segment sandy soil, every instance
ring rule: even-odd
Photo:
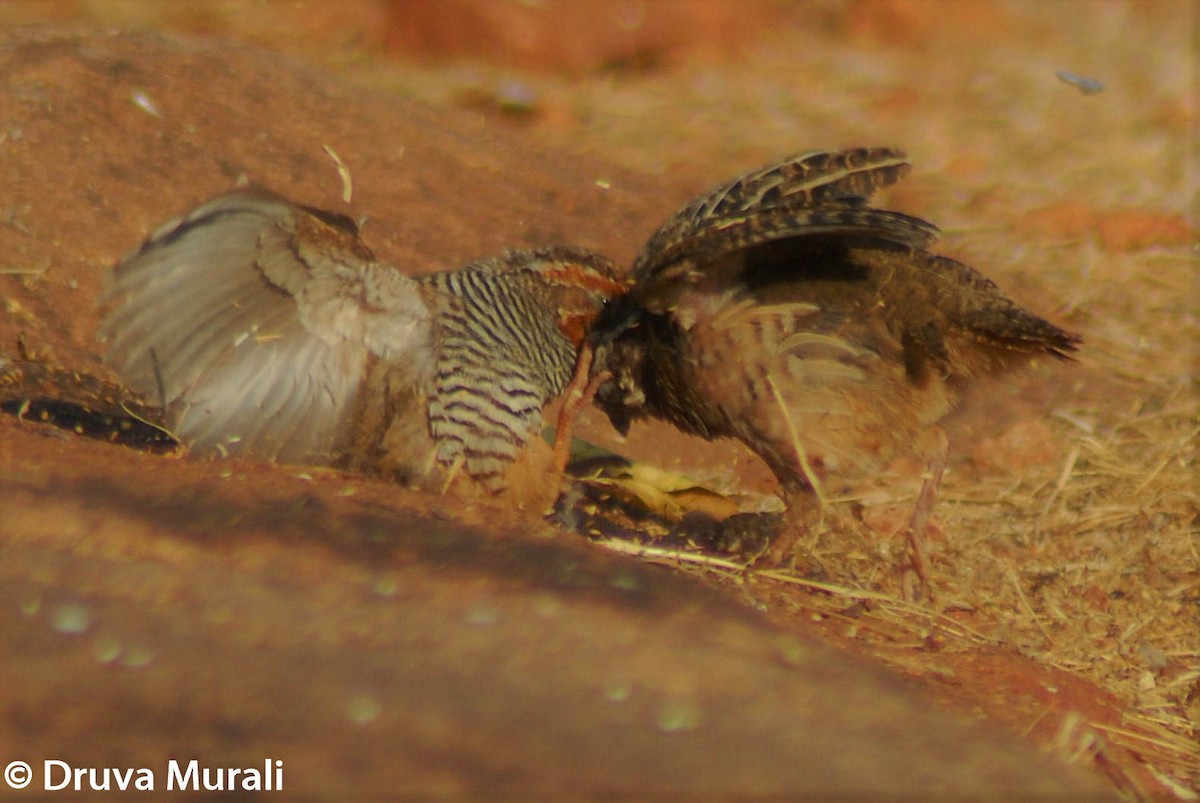
[[[704,186],[784,154],[826,145],[891,144],[910,151],[918,170],[888,201],[943,226],[943,250],[982,269],[1023,302],[1087,338],[1076,365],[1045,364],[980,394],[952,423],[953,456],[937,518],[933,603],[900,601],[897,529],[912,498],[911,470],[882,480],[839,525],[810,539],[795,571],[748,573],[699,556],[588,541],[531,516],[406,493],[358,476],[234,462],[213,464],[151,455],[0,417],[0,514],[6,654],[0,757],[77,757],[80,766],[160,766],[169,755],[247,764],[281,755],[300,789],[331,796],[352,778],[364,789],[482,794],[494,790],[811,792],[863,788],[994,793],[1096,788],[1085,767],[1128,796],[1185,798],[1200,789],[1200,547],[1197,543],[1195,219],[1194,5],[1182,2],[1084,4],[868,2],[750,5],[734,28],[713,3],[623,17],[616,1],[589,13],[461,1],[432,16],[420,4],[348,2],[336,19],[292,4],[187,3],[188,14],[152,4],[11,4],[0,20],[153,27],[264,45],[283,57],[203,41],[122,36],[92,27],[5,31],[0,68],[0,359],[39,368],[6,375],[15,391],[80,389],[75,372],[110,380],[98,358],[95,299],[108,266],[164,218],[246,176],[309,203],[369,216],[367,238],[381,254],[416,271],[434,269],[509,247],[564,240],[598,248],[627,263],[655,224]],[[733,444],[698,445],[663,427],[638,427],[621,443],[592,415],[582,434],[626,455],[689,475],[752,506],[773,488],[757,459]],[[1105,80],[1106,90],[1088,95],[1055,77],[1058,69]],[[350,166],[355,193],[348,207],[327,144]]]

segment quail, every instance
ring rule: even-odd
[[[706,439],[737,438],[766,462],[780,483],[792,534],[816,521],[828,495],[873,477],[900,453],[918,453],[933,467],[914,514],[913,532],[924,528],[945,456],[944,437],[937,426],[975,380],[1013,368],[1040,354],[1066,359],[1080,339],[1020,307],[973,268],[927,250],[939,233],[932,223],[868,204],[873,192],[904,177],[911,168],[903,152],[886,148],[857,148],[798,156],[741,176],[688,203],[652,236],[634,264],[630,291],[607,305],[589,334],[570,395],[573,408],[585,402],[582,378],[592,377],[588,391],[619,432],[626,433],[632,421],[655,417]],[[770,557],[778,563],[795,543],[784,532]],[[914,564],[924,579],[918,531]]]
[[[541,437],[544,411],[569,381],[585,328],[607,299],[622,289],[610,260],[584,249],[564,245],[513,252],[444,272],[411,277],[375,258],[348,217],[293,203],[257,187],[225,193],[166,224],[117,265],[105,297],[109,308],[101,329],[107,360],[125,384],[164,410],[167,425],[198,454],[240,455],[284,462],[331,464],[379,473],[421,489],[511,496],[518,504],[541,504],[557,490],[557,478],[547,474],[552,451]]]

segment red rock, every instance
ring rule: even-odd
[[[958,0],[952,3],[937,3],[924,0],[856,0],[848,8],[841,23],[850,38],[896,46],[920,47],[935,44],[941,46],[999,36],[1008,25],[1008,13],[996,3],[979,0]]]
[[[1111,213],[1101,218],[1098,224],[1100,239],[1106,249],[1112,251],[1126,251],[1158,245],[1177,245],[1186,243],[1193,234],[1185,218],[1181,215],[1167,215],[1135,210],[1124,210]]]
[[[493,0],[443,0],[434,4],[423,0],[394,0],[388,7],[389,21],[385,32],[386,48],[395,55],[428,59],[474,59],[535,69],[583,71],[610,65],[649,65],[697,55],[737,53],[748,40],[780,20],[778,5],[764,0],[743,0],[737,4],[704,0],[656,0],[652,3],[627,0],[549,0],[539,4],[498,3]]]
[[[1082,202],[1066,201],[1035,209],[1025,214],[1016,224],[1017,230],[1023,233],[1050,238],[1078,238],[1087,233],[1095,225],[1095,214],[1091,207]]]
[[[965,152],[956,155],[948,161],[943,171],[945,177],[956,182],[977,180],[987,175],[991,169],[990,161],[983,155],[976,152]]]
[[[869,107],[872,113],[882,121],[893,120],[898,120],[909,117],[917,112],[922,94],[911,87],[899,86],[890,88],[874,100]]]

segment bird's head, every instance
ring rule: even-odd
[[[647,358],[645,345],[639,336],[642,323],[642,308],[628,295],[613,299],[600,313],[588,333],[588,343],[594,352],[591,374],[594,378],[604,372],[610,377],[599,386],[594,402],[606,414],[614,428],[622,435],[627,435],[631,422],[646,415],[646,397],[645,393]]]
[[[557,245],[521,253],[544,287],[550,307],[555,310],[559,329],[576,349],[582,344],[596,318],[610,301],[623,295],[629,284],[620,277],[618,267],[605,256],[581,247]]]

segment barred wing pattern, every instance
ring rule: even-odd
[[[897,248],[911,254],[903,270],[921,274],[946,324],[983,342],[1019,350],[1034,348],[1062,357],[1074,349],[1074,341],[1053,325],[1032,315],[1006,297],[992,282],[965,264],[927,252],[940,233],[932,223],[898,212],[868,206],[873,193],[906,177],[912,169],[903,151],[887,148],[858,148],[810,153],[757,169],[718,187],[688,204],[659,229],[641,252],[635,266],[636,287],[621,307],[608,313],[605,323],[623,317],[623,326],[632,324],[631,301],[653,313],[668,313],[680,299],[699,287],[722,288],[730,300],[748,287],[801,279],[834,263],[849,267],[854,261],[829,262],[809,242],[838,243],[840,247]]]
[[[430,314],[416,281],[374,261],[348,218],[294,205],[266,190],[252,189],[223,194],[164,226],[117,266],[105,300],[112,305],[100,333],[107,342],[107,359],[127,385],[167,408],[169,425],[197,451],[248,455],[291,462],[328,461],[356,395],[369,352],[388,359],[419,358],[429,350]]]
[[[714,243],[719,244],[740,241],[746,245],[786,236],[785,230],[841,233],[875,227],[890,233],[898,239],[923,244],[935,238],[938,230],[930,224],[898,213],[865,209],[865,203],[876,191],[903,179],[912,169],[903,151],[887,148],[856,148],[834,152],[826,151],[803,154],[751,171],[698,197],[673,215],[648,241],[635,262],[632,277],[640,283],[662,279],[658,272],[684,259],[697,257]]]

